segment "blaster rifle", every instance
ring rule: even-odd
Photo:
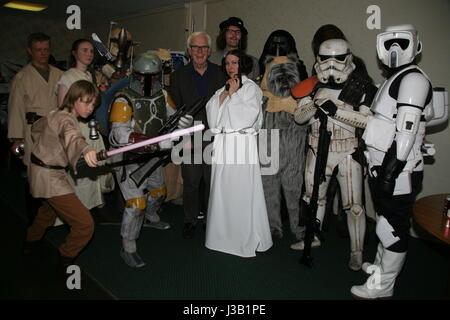
[[[195,116],[200,109],[204,107],[204,101],[205,99],[206,98],[202,97],[197,100],[194,103],[189,109],[187,109],[185,104],[181,107],[173,114],[169,117],[168,121],[159,129],[158,134],[160,135],[172,132],[177,128],[179,120],[184,116],[187,115]]]
[[[204,99],[205,101],[205,97],[201,97],[200,99],[196,100],[192,106],[187,109],[185,104],[179,108],[158,131],[159,135],[163,135],[172,132],[177,129],[178,123],[181,118],[186,115],[194,116],[199,110],[205,106]],[[160,158],[157,162],[153,164],[149,161],[140,166],[130,174],[130,177],[138,187],[144,182],[146,178],[150,176],[159,166],[164,165],[170,162],[171,153],[169,149],[169,152],[160,156]]]
[[[175,113],[170,116],[169,118],[162,127],[158,130],[158,134],[162,134],[170,132],[171,132],[178,127],[177,126],[179,120],[182,116],[186,114],[186,106],[184,103],[184,105],[177,109]]]
[[[327,131],[327,115],[322,109],[318,108],[316,115],[318,116],[320,122],[319,133],[319,138],[316,156],[314,174],[313,189],[310,201],[306,211],[306,227],[304,241],[304,247],[303,254],[299,262],[311,268],[312,266],[311,245],[315,234],[318,234],[320,230],[320,223],[316,218],[318,206],[319,186],[325,179],[326,167],[328,155],[328,151],[331,138],[331,132]]]

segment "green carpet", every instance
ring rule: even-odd
[[[314,268],[310,269],[298,263],[300,252],[292,251],[288,246],[295,241],[292,236],[286,235],[283,239],[276,241],[269,251],[257,254],[256,258],[243,258],[210,250],[204,246],[205,231],[198,225],[194,239],[186,240],[181,237],[183,217],[182,207],[169,204],[164,206],[162,219],[171,223],[172,229],[162,231],[143,227],[137,249],[147,265],[139,269],[132,269],[125,265],[119,256],[120,246],[120,226],[96,226],[94,238],[78,260],[78,264],[119,299],[182,300],[222,300],[239,299],[248,300],[351,299],[349,291],[351,285],[363,283],[366,277],[360,272],[350,271],[347,267],[349,248],[349,240],[338,237],[333,227],[326,234],[326,240],[320,248],[313,248]],[[395,299],[445,299],[448,292],[450,261],[447,248],[425,242],[418,239],[411,239],[411,244],[406,265],[398,280]],[[59,244],[67,233],[67,227],[57,227],[46,235],[54,244]],[[371,234],[365,252],[366,259],[373,259],[376,248],[375,236]]]
[[[142,269],[130,269],[122,260],[119,255],[121,245],[119,225],[96,225],[95,233],[92,240],[78,258],[77,263],[87,274],[118,299],[181,300],[351,300],[350,286],[364,282],[366,277],[363,273],[350,271],[347,266],[349,251],[349,240],[338,236],[332,222],[321,247],[312,250],[315,267],[310,269],[298,263],[301,254],[297,251],[293,251],[288,247],[295,241],[285,225],[285,238],[274,241],[274,246],[266,252],[257,254],[256,258],[243,258],[209,250],[204,245],[205,233],[199,225],[193,239],[186,240],[182,238],[183,215],[182,207],[165,203],[161,216],[163,220],[171,223],[172,228],[164,231],[147,228],[143,228],[138,242],[138,251],[147,264]],[[450,257],[449,247],[436,242],[412,238],[406,264],[396,284],[395,299],[449,299]],[[0,184],[0,199],[14,208],[14,214],[25,216],[20,181],[12,172],[3,172]],[[68,231],[66,225],[48,229],[46,238],[56,246],[62,242]],[[370,234],[368,243],[364,251],[365,260],[372,260],[375,254],[376,243],[374,234]],[[15,241],[21,241],[18,235]]]

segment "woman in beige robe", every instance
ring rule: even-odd
[[[73,42],[69,63],[70,69],[63,73],[56,86],[58,105],[61,105],[68,90],[75,81],[84,80],[94,83],[93,78],[93,73],[89,70],[94,57],[94,48],[91,42],[86,39],[80,39]],[[104,201],[102,193],[112,191],[114,184],[114,180],[111,173],[100,172],[100,170],[91,170],[85,168],[80,170],[77,175],[70,175],[74,185],[76,194],[87,208],[90,209],[103,205]],[[91,146],[97,151],[104,150],[105,146],[101,134],[98,139],[91,139],[89,135],[90,130],[86,122],[79,121],[80,131],[90,146]]]

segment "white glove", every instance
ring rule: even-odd
[[[158,143],[160,150],[164,150],[171,149],[172,147],[172,143],[171,139],[167,139],[169,140],[165,140]]]
[[[193,122],[193,117],[190,115],[186,114],[185,116],[182,116],[178,122],[178,127],[179,129],[183,129],[191,126]]]

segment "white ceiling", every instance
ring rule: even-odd
[[[11,0],[0,0],[0,19],[4,16],[22,16],[37,17],[47,19],[65,19],[69,16],[66,12],[68,6],[74,4],[79,6],[81,10],[81,18],[84,24],[94,23],[96,19],[111,19],[130,15],[142,12],[150,11],[156,9],[176,5],[182,5],[191,2],[190,0],[107,0],[23,0],[27,2],[49,5],[47,9],[40,12],[31,12],[6,8],[2,6]]]

